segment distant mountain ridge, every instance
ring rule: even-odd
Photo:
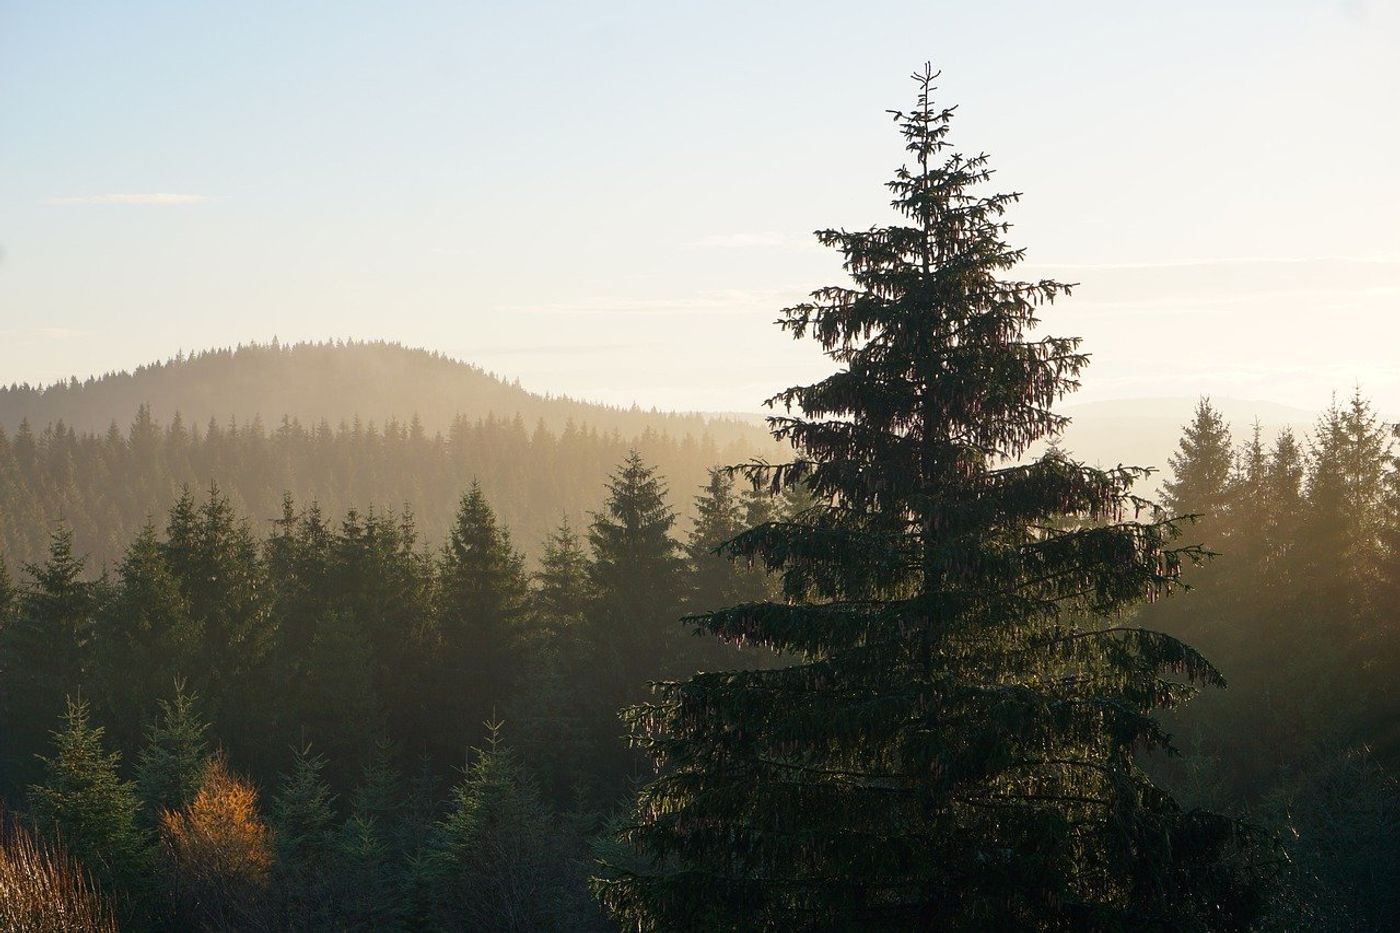
[[[541,422],[552,432],[562,431],[569,423],[631,438],[652,430],[679,438],[708,436],[721,447],[736,443],[772,449],[760,415],[741,413],[666,412],[612,406],[529,390],[480,367],[439,353],[384,341],[337,341],[283,344],[276,342],[202,351],[124,371],[37,387],[25,385],[0,386],[0,426],[13,434],[23,418],[37,431],[59,421],[81,433],[106,431],[113,422],[124,430],[144,403],[155,423],[168,424],[178,411],[185,425],[201,428],[209,422],[248,424],[259,418],[270,432],[287,416],[311,427],[324,420],[330,424],[409,422],[416,416],[428,434],[447,430],[456,419],[521,418],[531,430]],[[1069,403],[1061,409],[1074,420],[1061,443],[1070,454],[1091,463],[1144,465],[1163,470],[1196,403],[1195,397],[1157,397]],[[1245,440],[1257,418],[1267,439],[1285,426],[1301,433],[1312,426],[1317,413],[1266,401],[1215,398],[1237,441]]]
[[[781,449],[757,419],[623,409],[530,392],[476,367],[438,354],[382,342],[249,345],[201,353],[81,381],[0,388],[0,558],[14,568],[41,558],[56,522],[66,523],[94,567],[115,566],[124,547],[148,520],[160,523],[185,486],[201,492],[215,484],[238,511],[264,530],[288,492],[302,508],[315,501],[335,520],[350,510],[411,510],[426,541],[440,542],[461,493],[475,480],[526,555],[536,556],[546,534],[564,518],[582,530],[603,500],[607,478],[633,448],[667,480],[680,534],[686,533],[695,495],[712,467],[781,456]]]
[[[756,418],[622,408],[533,392],[480,368],[439,353],[384,341],[337,341],[282,344],[275,342],[204,351],[101,376],[64,381],[41,387],[22,385],[0,386],[0,425],[12,434],[24,418],[37,430],[59,421],[79,432],[105,432],[113,422],[124,429],[141,405],[148,405],[154,422],[168,424],[178,412],[186,425],[204,426],[209,420],[247,424],[259,417],[270,431],[285,416],[311,426],[325,420],[332,426],[356,420],[382,425],[392,419],[407,424],[416,416],[428,434],[447,430],[456,418],[521,418],[533,429],[541,420],[550,431],[562,431],[569,422],[630,437],[651,429],[679,437],[708,435],[721,446],[734,442],[767,443],[767,435]]]

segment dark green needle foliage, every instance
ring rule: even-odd
[[[589,616],[590,637],[599,665],[612,676],[611,685],[621,698],[634,699],[637,686],[668,667],[676,652],[678,633],[658,621],[680,609],[682,592],[680,545],[670,536],[676,517],[667,500],[667,487],[657,470],[633,450],[609,480],[606,506],[593,516],[588,535],[594,558],[590,568],[590,580],[596,599]]]
[[[756,559],[783,575],[784,601],[742,604],[693,619],[720,638],[785,651],[788,663],[775,669],[706,673],[659,687],[655,700],[625,713],[633,736],[662,770],[638,795],[633,822],[623,831],[641,861],[606,865],[595,887],[606,909],[628,929],[1230,929],[1245,926],[1261,906],[1245,830],[1230,819],[1180,809],[1136,764],[1135,753],[1169,744],[1153,715],[1222,678],[1197,652],[1172,638],[1130,626],[1121,613],[1171,590],[1196,549],[1174,547],[1175,524],[1129,493],[1139,468],[1091,469],[1054,450],[1027,461],[1032,444],[1063,430],[1067,420],[1051,411],[1087,362],[1074,339],[1033,336],[1038,308],[1069,291],[1059,282],[1012,279],[1023,252],[1006,245],[1004,214],[1017,195],[980,193],[991,173],[986,155],[959,155],[947,140],[953,110],[933,103],[932,71],[923,70],[915,109],[894,115],[912,162],[889,183],[900,222],[862,231],[824,230],[817,239],[843,253],[852,286],[824,288],[782,314],[785,330],[817,340],[839,369],[821,382],[784,391],[770,401],[788,412],[769,420],[775,435],[799,451],[791,463],[750,467],[749,477],[777,489],[806,483],[816,502],[792,520],[770,522],[737,535],[724,549],[737,559]]]
[[[102,728],[90,722],[88,704],[82,698],[68,699],[62,728],[53,733],[53,753],[43,758],[44,779],[29,789],[30,814],[42,833],[62,841],[102,888],[123,898],[126,913],[145,886],[150,866],[150,844],[137,822],[139,804],[134,785],[119,777],[120,754],[104,749]]]
[[[330,897],[333,863],[337,840],[333,795],[323,776],[327,761],[305,744],[296,749],[291,770],[282,776],[272,807],[277,872],[285,921],[291,929],[310,929],[327,924],[335,908]]]
[[[695,497],[696,520],[687,541],[686,554],[691,573],[691,584],[688,603],[696,612],[757,599],[765,595],[766,581],[760,570],[732,560],[717,552],[719,547],[746,528],[744,518],[749,506],[735,491],[735,477],[727,471],[714,469],[700,495]]]
[[[11,617],[0,631],[0,670],[3,674],[0,707],[0,785],[14,791],[37,776],[33,752],[42,746],[54,723],[64,714],[67,696],[80,690],[87,670],[86,657],[92,640],[98,593],[97,585],[83,578],[85,560],[74,551],[72,531],[63,523],[52,534],[47,558],[42,564],[25,567],[30,582],[19,591]]]
[[[462,499],[439,566],[437,636],[440,640],[440,655],[436,672],[436,706],[444,727],[435,747],[441,761],[460,760],[467,724],[481,722],[506,700],[515,685],[520,656],[520,627],[524,616],[528,582],[522,559],[475,481]]]
[[[96,627],[91,654],[94,679],[102,697],[121,701],[97,711],[110,725],[110,732],[118,747],[132,753],[141,744],[142,720],[169,691],[172,683],[189,675],[200,644],[200,631],[192,620],[177,580],[171,571],[153,525],[148,523],[130,544],[117,571],[117,582]]]
[[[1173,476],[1164,483],[1165,504],[1176,515],[1199,514],[1215,519],[1223,517],[1228,499],[1226,491],[1233,477],[1234,453],[1228,426],[1207,397],[1199,400],[1190,424],[1185,426],[1178,451],[1168,459]]]
[[[0,559],[0,632],[10,620],[16,595],[13,580],[3,559]]]
[[[436,902],[431,915],[433,929],[531,931],[584,929],[597,910],[576,894],[583,890],[568,883],[577,870],[567,851],[559,825],[512,749],[501,742],[499,722],[487,723],[487,747],[476,751],[460,782],[452,790],[449,809],[439,825],[424,865]]]
[[[191,802],[197,793],[211,754],[207,734],[209,726],[198,714],[196,696],[186,690],[183,681],[176,681],[173,700],[158,700],[159,716],[147,729],[146,743],[139,756],[136,768],[136,788],[149,820],[154,823],[163,810],[178,810]]]

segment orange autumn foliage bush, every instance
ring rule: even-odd
[[[94,886],[76,861],[59,846],[38,839],[3,813],[0,813],[0,929],[12,933],[116,933],[118,928],[111,906]]]
[[[273,859],[270,832],[257,811],[257,794],[251,785],[231,773],[221,755],[213,757],[205,768],[198,791],[190,803],[179,810],[163,810],[160,819],[160,835],[177,914],[192,923],[223,922],[244,918],[257,910],[258,894],[267,883]]]

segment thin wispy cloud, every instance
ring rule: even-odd
[[[770,231],[761,232],[736,232],[707,235],[693,241],[689,245],[696,248],[731,249],[763,249],[808,250],[821,248],[812,235],[806,234],[799,235]]]
[[[152,193],[113,193],[79,196],[57,197],[45,199],[42,203],[49,205],[65,206],[74,205],[110,205],[155,206],[184,205],[202,203],[212,200],[209,196],[197,194],[162,192]]]
[[[805,291],[801,289],[758,289],[754,290],[724,290],[680,297],[586,297],[575,301],[503,307],[499,311],[541,314],[633,314],[752,313],[756,311],[774,312],[803,298]]]
[[[1350,308],[1370,308],[1378,301],[1400,297],[1400,286],[1365,286],[1347,287],[1343,286],[1331,288],[1306,288],[1263,290],[1245,290],[1231,294],[1205,295],[1162,295],[1139,298],[1099,298],[1078,294],[1064,307],[1074,310],[1089,308],[1097,310],[1157,312],[1162,311],[1208,313],[1217,309],[1245,305],[1297,303],[1309,302],[1313,307]]]
[[[577,357],[588,356],[600,353],[627,352],[655,349],[658,345],[654,344],[631,343],[626,344],[578,345],[527,345],[488,347],[473,349],[470,354],[474,358],[487,358],[501,356],[556,356]]]
[[[4,335],[13,339],[44,340],[59,341],[91,337],[95,335],[95,331],[58,326],[47,326],[45,327],[0,329],[0,335]]]
[[[1024,268],[1062,270],[1133,270],[1178,269],[1198,267],[1235,266],[1289,266],[1317,264],[1399,265],[1400,257],[1311,256],[1307,257],[1226,257],[1160,261],[1090,262],[1056,262],[1038,261],[1025,263]]]

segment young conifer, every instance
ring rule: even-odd
[[[44,780],[29,789],[30,813],[41,832],[65,845],[105,890],[118,892],[130,898],[144,886],[151,852],[147,838],[136,823],[139,806],[134,785],[119,777],[120,754],[104,749],[102,727],[90,724],[88,703],[80,698],[69,698],[61,729],[53,733],[53,755],[43,758]]]
[[[0,690],[0,770],[13,791],[38,777],[33,754],[42,747],[52,725],[64,715],[67,697],[81,689],[87,669],[97,603],[95,586],[84,578],[85,560],[74,551],[72,530],[64,523],[51,536],[47,559],[41,564],[25,566],[30,582],[19,592],[11,619],[0,631],[0,671],[4,675]]]
[[[147,729],[145,745],[138,758],[135,777],[137,792],[153,824],[163,810],[179,810],[192,801],[200,786],[211,755],[207,737],[209,726],[199,715],[196,706],[198,697],[186,690],[183,680],[176,680],[173,700],[158,700],[159,716]]]

